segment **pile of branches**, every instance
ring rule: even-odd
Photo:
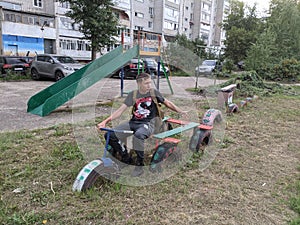
[[[261,96],[270,96],[275,94],[279,94],[294,95],[296,94],[293,88],[288,86],[282,85],[278,83],[268,83],[263,80],[255,71],[248,71],[250,72],[245,72],[240,74],[224,83],[223,83],[218,87],[221,88],[227,86],[231,84],[236,84],[237,86],[236,90],[235,95],[242,97],[247,97],[256,95]]]

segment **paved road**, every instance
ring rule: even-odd
[[[1,106],[0,113],[1,123],[0,132],[27,129],[45,128],[60,123],[73,123],[73,117],[72,110],[65,110],[68,109],[72,109],[77,108],[83,105],[92,105],[100,101],[105,101],[114,99],[116,97],[120,96],[120,80],[107,78],[102,80],[59,108],[47,116],[43,117],[27,113],[27,103],[30,97],[36,93],[53,84],[53,81],[36,81],[14,82],[0,82],[0,92],[1,96],[0,101]],[[171,81],[175,94],[171,97],[180,97],[185,96],[191,99],[191,95],[185,91],[185,89],[195,87],[195,78],[191,77],[172,77]],[[170,90],[165,79],[161,79],[160,86],[161,93],[170,94]],[[207,86],[213,84],[213,79],[199,78],[198,82],[198,86]],[[131,90],[135,88],[136,84],[134,80],[126,80],[125,83],[124,90]]]

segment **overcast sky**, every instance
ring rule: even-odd
[[[257,7],[259,12],[263,13],[264,11],[268,10],[270,0],[241,0],[244,2],[248,5],[252,7],[255,4],[253,3],[257,3]]]

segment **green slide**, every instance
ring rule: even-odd
[[[97,82],[121,67],[125,64],[131,59],[137,57],[139,53],[139,46],[137,45],[123,53],[123,46],[120,46],[112,51],[108,53],[88,64],[79,70],[64,78],[60,80],[31,97],[27,103],[27,112],[41,116],[46,116],[54,110],[65,103]]]

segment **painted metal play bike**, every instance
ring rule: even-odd
[[[154,173],[157,172],[161,172],[170,161],[174,162],[180,159],[180,149],[178,145],[182,140],[173,137],[185,131],[193,129],[193,134],[189,143],[189,149],[194,152],[199,151],[200,147],[210,143],[212,135],[213,123],[222,119],[220,110],[209,109],[205,114],[200,124],[195,122],[184,121],[170,118],[163,119],[164,126],[169,128],[161,132],[153,135],[150,139],[155,139],[156,144],[149,165],[149,170]],[[73,191],[84,191],[90,188],[100,176],[107,178],[118,178],[121,170],[117,162],[116,162],[107,156],[110,147],[108,142],[111,132],[120,133],[133,134],[133,131],[123,130],[117,130],[109,128],[100,128],[100,130],[107,132],[104,152],[103,156],[90,162],[83,167],[77,176],[73,185]],[[177,128],[174,128],[169,124],[177,124]]]
[[[84,166],[79,173],[76,178],[72,188],[73,191],[83,191],[89,189],[95,182],[98,178],[100,176],[107,177],[105,178],[117,177],[120,170],[120,169],[117,163],[112,160],[111,158],[107,157],[108,149],[109,151],[109,146],[108,141],[109,143],[110,134],[113,132],[118,133],[122,133],[133,134],[133,131],[125,130],[116,130],[108,128],[100,128],[100,130],[105,131],[107,132],[106,141],[104,151],[102,158],[95,159]]]

